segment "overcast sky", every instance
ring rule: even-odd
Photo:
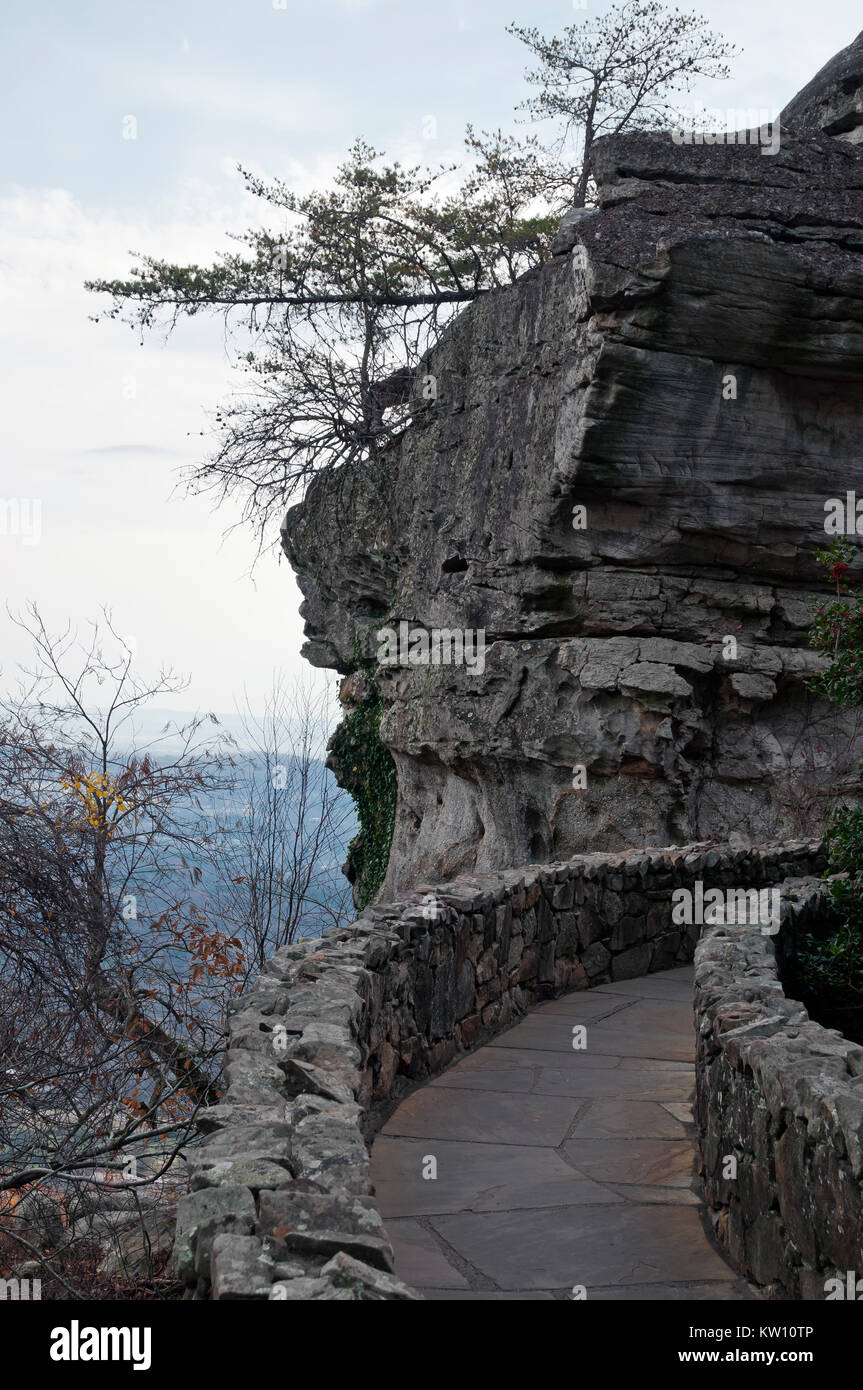
[[[216,324],[182,326],[167,343],[153,336],[142,347],[129,327],[88,322],[97,305],[81,288],[84,278],[126,274],[134,250],[203,262],[256,216],[234,170],[237,162],[305,189],[325,180],[357,134],[393,155],[436,162],[459,154],[464,125],[512,127],[512,108],[523,96],[524,49],[504,31],[511,20],[552,33],[607,6],[588,0],[584,9],[556,0],[315,0],[244,0],[39,0],[39,4],[3,7],[1,108],[4,134],[0,189],[0,498],[41,502],[41,514],[24,512],[25,534],[0,535],[0,590],[14,610],[35,598],[49,621],[84,623],[109,603],[118,629],[133,638],[143,673],[168,664],[192,677],[188,693],[171,701],[174,708],[231,710],[245,687],[253,707],[260,706],[276,667],[299,672],[302,635],[298,591],[287,566],[268,556],[249,579],[253,545],[243,534],[221,539],[234,516],[176,492],[176,470],[202,456],[208,411],[231,390],[231,368]],[[707,0],[694,6],[743,51],[727,84],[706,84],[697,94],[712,108],[780,108],[862,25],[859,0],[788,0],[753,6],[750,0]],[[3,684],[26,651],[16,628],[0,614]],[[437,139],[422,138],[428,116],[436,118]],[[122,137],[129,116],[137,122],[136,139]]]

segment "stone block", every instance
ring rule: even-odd
[[[209,1279],[209,1259],[213,1241],[217,1234],[249,1235],[252,1231],[256,1213],[254,1199],[249,1188],[238,1186],[221,1186],[191,1193],[178,1202],[177,1224],[173,1255],[173,1265],[178,1278],[187,1284],[194,1284],[196,1276]]]
[[[261,1240],[256,1237],[222,1233],[214,1237],[211,1254],[211,1269],[212,1297],[214,1301],[237,1300],[265,1300],[269,1298],[275,1272],[272,1260],[265,1258]]]

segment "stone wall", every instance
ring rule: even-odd
[[[812,1021],[802,1005],[784,993],[778,965],[786,940],[789,945],[827,908],[824,884],[810,880],[783,894],[785,920],[775,940],[736,926],[708,926],[696,950],[697,1122],[702,1148],[702,1172],[718,1238],[741,1273],[762,1287],[767,1297],[782,1299],[825,1299],[829,1279],[839,1278],[847,1298],[847,1274],[863,1274],[863,1048]]]
[[[366,1140],[393,1102],[414,1085],[510,1024],[539,998],[662,969],[691,959],[700,926],[673,924],[671,894],[679,887],[762,886],[816,871],[821,861],[816,843],[798,842],[750,850],[702,845],[619,854],[590,854],[557,864],[457,879],[433,891],[418,891],[364,912],[351,926],[279,950],[229,1019],[230,1039],[224,1070],[227,1087],[221,1103],[202,1114],[203,1143],[188,1153],[191,1193],[180,1203],[174,1259],[177,1272],[197,1298],[366,1299],[417,1297],[392,1276],[392,1253],[372,1197]]]

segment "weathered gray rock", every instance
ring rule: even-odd
[[[231,1300],[268,1299],[274,1280],[275,1268],[274,1261],[265,1254],[262,1241],[256,1237],[222,1233],[215,1236],[212,1244],[211,1265],[212,1299],[216,1301]]]
[[[342,1251],[380,1269],[393,1270],[392,1248],[386,1235],[381,1217],[371,1198],[351,1197],[343,1189],[333,1194],[318,1195],[287,1190],[276,1193],[262,1193],[258,1229],[272,1237],[275,1250],[283,1250],[288,1258],[298,1254],[307,1257],[331,1257]]]
[[[595,215],[595,209],[589,208],[570,208],[562,218],[557,232],[552,240],[551,251],[553,255],[563,255],[571,251],[578,242],[578,230],[581,224]]]
[[[421,1296],[393,1276],[382,1272],[344,1253],[338,1253],[326,1264],[318,1277],[300,1277],[279,1281],[273,1285],[269,1296],[271,1300],[314,1301],[421,1301]]]
[[[668,133],[634,133],[599,140],[592,156],[600,209],[565,219],[552,260],[511,287],[482,297],[452,323],[428,362],[439,396],[382,462],[380,478],[319,477],[285,519],[282,539],[303,591],[308,659],[347,673],[345,700],[357,700],[359,664],[377,661],[377,630],[402,620],[422,627],[486,632],[485,666],[379,667],[384,705],[380,735],[392,753],[399,779],[395,831],[382,900],[416,885],[599,849],[736,837],[749,843],[810,833],[838,781],[854,794],[863,747],[852,715],[809,700],[803,684],[819,663],[808,645],[812,592],[826,592],[813,555],[825,542],[825,503],[859,485],[859,397],[863,365],[863,148],[822,133],[818,91],[825,90],[831,130],[857,110],[860,40],[792,106],[797,114],[775,155],[753,145],[677,145]],[[572,783],[583,764],[586,790]]]
[[[259,1165],[273,1166],[290,1175],[295,1171],[291,1150],[291,1128],[284,1122],[285,1110],[283,1102],[272,1108],[263,1107],[229,1116],[224,1127],[211,1133],[188,1155],[189,1185],[194,1189],[223,1186],[222,1178],[234,1163],[251,1164],[259,1171]]]
[[[193,1161],[190,1186],[192,1190],[228,1186],[243,1186],[256,1193],[263,1189],[277,1189],[291,1184],[294,1180],[291,1170],[267,1159],[241,1158],[210,1161],[199,1164]]]
[[[343,1191],[332,1194],[320,1194],[290,1190],[277,1192],[264,1192],[261,1196],[259,1221],[260,1229],[288,1243],[295,1235],[309,1236],[317,1231],[324,1232],[340,1231],[360,1240],[370,1240],[375,1248],[386,1240],[382,1220],[371,1198],[352,1196]]]
[[[368,1153],[357,1123],[356,1111],[340,1106],[327,1111],[310,1114],[295,1124],[292,1143],[292,1164],[297,1175],[315,1182],[321,1187],[360,1195],[368,1191],[370,1186]]]
[[[320,1277],[306,1276],[280,1280],[272,1284],[269,1293],[269,1301],[330,1301],[340,1296],[331,1280]],[[346,1291],[340,1295],[345,1302],[351,1300],[352,1295]]]
[[[237,1186],[224,1186],[191,1193],[179,1201],[173,1256],[174,1268],[178,1278],[187,1283],[194,1283],[196,1275],[208,1279],[211,1247],[216,1235],[251,1234],[256,1214],[254,1198],[248,1188]]]
[[[342,1252],[335,1255],[323,1268],[321,1273],[337,1286],[354,1289],[360,1301],[403,1300],[422,1301],[422,1296],[396,1278]]]
[[[286,1058],[281,1065],[287,1095],[314,1094],[336,1101],[351,1102],[355,1099],[355,1092],[349,1083],[340,1077],[334,1068],[322,1068],[301,1061],[297,1058]]]
[[[863,141],[863,32],[849,46],[833,57],[783,110],[780,118],[782,126],[799,135],[822,133],[854,143]]]

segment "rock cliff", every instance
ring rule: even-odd
[[[828,500],[863,491],[861,389],[863,375],[863,34],[788,105],[775,154],[759,143],[680,143],[669,133],[637,133],[602,139],[592,153],[599,207],[565,217],[550,261],[509,288],[478,299],[452,323],[426,364],[438,393],[386,458],[378,479],[322,474],[285,519],[282,539],[303,591],[308,660],[343,672],[346,706],[367,711],[395,765],[397,793],[384,897],[428,881],[597,850],[713,839],[762,841],[816,830],[825,800],[854,785],[863,745],[854,714],[829,711],[803,684],[817,662],[806,641]],[[380,629],[399,625],[485,633],[483,663],[376,667]],[[362,748],[343,734],[334,754],[345,781],[356,783]]]

